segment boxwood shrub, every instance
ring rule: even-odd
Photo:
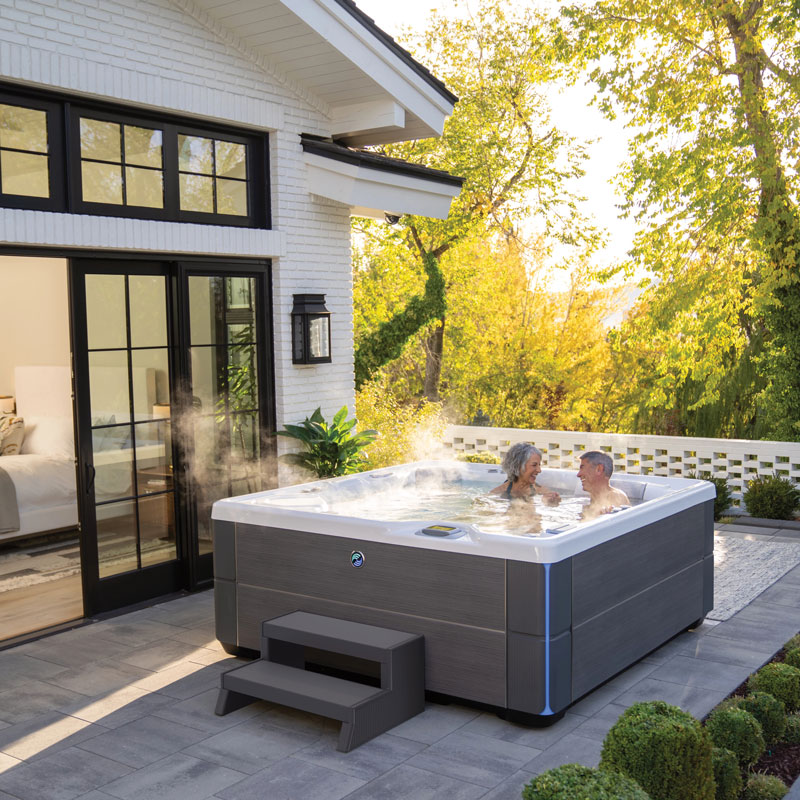
[[[649,795],[633,780],[619,774],[591,768],[576,764],[567,764],[540,774],[523,788],[522,795],[523,800],[575,800],[579,797],[583,800],[650,800]]]
[[[712,745],[708,732],[689,714],[662,701],[635,703],[623,713],[605,737],[600,762],[600,769],[623,774],[634,780],[653,798],[660,800],[714,800],[715,790],[711,753]]]
[[[789,744],[800,744],[800,714],[795,713],[787,716],[785,729],[783,737],[783,741]]]
[[[781,477],[776,474],[758,476],[749,482],[743,494],[743,499],[749,513],[755,517],[789,520],[793,519],[796,511],[800,505],[800,489],[788,479]]]
[[[787,650],[784,661],[786,663],[793,667],[800,668],[800,647],[794,647]]]
[[[760,773],[754,773],[749,776],[743,792],[741,796],[741,800],[779,800],[787,794],[788,789],[784,783],[777,777]]]
[[[726,477],[719,476],[719,477],[712,476],[707,472],[703,472],[698,475],[696,472],[688,472],[685,477],[691,479],[701,479],[710,482],[715,486],[716,492],[714,503],[714,520],[718,522],[732,504],[733,499],[731,490],[728,484]]]
[[[715,785],[715,800],[737,800],[742,789],[742,778],[738,760],[736,754],[726,748],[714,747],[712,751],[712,761]]]
[[[760,723],[765,743],[770,745],[781,740],[784,734],[786,723],[786,708],[783,702],[767,692],[758,691],[750,694],[741,700],[739,707],[751,713]]]
[[[706,722],[706,727],[715,746],[728,749],[735,753],[741,765],[745,766],[756,762],[765,749],[765,744],[760,723],[751,713],[741,708],[724,708],[713,711]]]
[[[768,663],[760,669],[748,679],[747,687],[750,692],[760,691],[769,693],[784,703],[787,712],[793,712],[800,708],[800,669],[785,663]]]

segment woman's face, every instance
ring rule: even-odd
[[[535,482],[536,478],[541,472],[541,456],[534,453],[528,460],[523,468],[519,479],[520,481],[532,484]]]

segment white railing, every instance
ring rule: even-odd
[[[645,435],[636,435],[467,426],[448,426],[443,441],[444,447],[455,454],[485,451],[502,456],[512,444],[523,441],[532,443],[543,452],[543,467],[577,469],[579,454],[590,449],[608,453],[613,459],[615,472],[679,477],[692,473],[726,478],[732,493],[734,513],[745,513],[742,495],[748,482],[758,475],[778,474],[800,484],[800,443]]]

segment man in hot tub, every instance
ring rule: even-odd
[[[590,502],[584,509],[581,517],[583,521],[594,519],[600,515],[610,513],[624,507],[628,507],[630,503],[625,493],[618,489],[610,486],[609,482],[613,471],[613,462],[610,456],[600,451],[590,451],[583,454],[580,458],[580,464],[577,476],[580,480],[583,488],[590,496]]]

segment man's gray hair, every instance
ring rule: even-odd
[[[521,442],[511,446],[504,456],[501,465],[503,469],[512,483],[518,479],[529,459],[534,455],[542,456],[542,452],[532,444]]]
[[[581,461],[585,460],[594,465],[601,465],[606,477],[610,478],[613,473],[613,460],[608,454],[598,451],[588,451],[580,456]]]

